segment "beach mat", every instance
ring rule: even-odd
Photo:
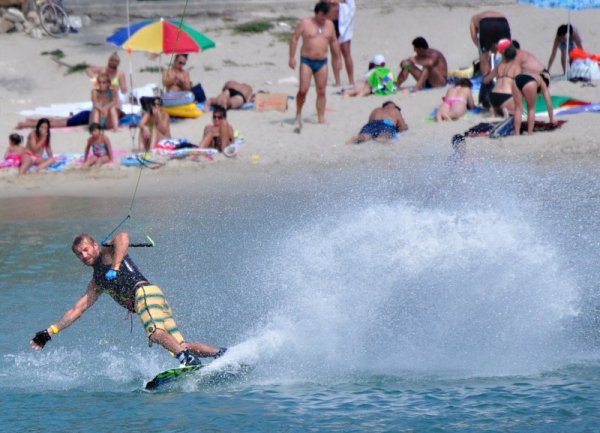
[[[464,133],[464,137],[482,137],[499,138],[513,135],[514,131],[514,125],[512,116],[500,122],[482,122],[472,127]],[[542,121],[535,121],[533,132],[542,132],[551,131],[560,128],[567,120],[560,120],[553,123]],[[525,120],[521,126],[521,133],[523,134],[527,133],[527,123]]]

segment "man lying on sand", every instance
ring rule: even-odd
[[[349,143],[356,144],[371,140],[384,141],[388,141],[396,137],[398,132],[405,131],[409,128],[402,117],[401,108],[391,101],[385,101],[382,105],[371,112],[368,123],[360,130],[359,134],[351,139]]]

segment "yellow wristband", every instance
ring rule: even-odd
[[[55,325],[51,325],[50,328],[55,335],[59,334],[59,330]]]

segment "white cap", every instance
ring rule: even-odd
[[[375,64],[373,65],[381,66],[385,65],[385,59],[383,55],[379,54],[378,54],[374,56],[371,62],[371,63]]]

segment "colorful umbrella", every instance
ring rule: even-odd
[[[560,8],[568,10],[568,25],[572,24],[570,15],[572,10],[578,10],[600,8],[600,0],[517,0],[517,3],[522,4],[530,4],[542,8]],[[568,56],[565,57],[565,74],[567,73],[568,67]],[[567,32],[567,40],[566,46],[569,47],[569,40],[570,34]]]
[[[169,54],[199,52],[215,47],[215,43],[210,39],[200,32],[188,26],[175,21],[165,20],[161,19],[157,21],[143,21],[122,29],[106,39],[106,41],[129,51],[142,51],[159,54],[162,53]]]

